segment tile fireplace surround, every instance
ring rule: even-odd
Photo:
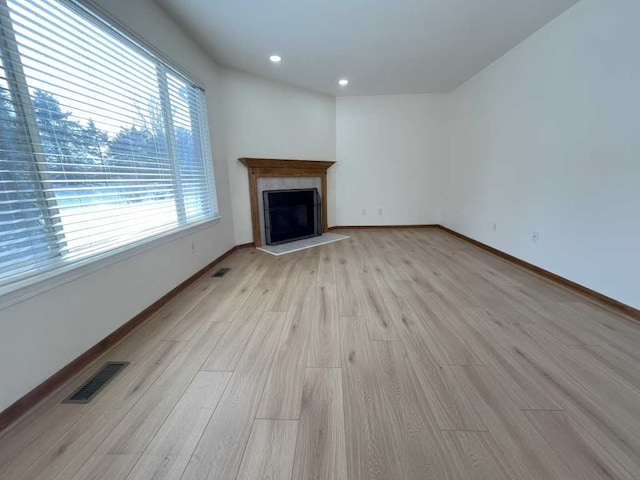
[[[301,188],[317,188],[320,193],[322,205],[322,224],[323,232],[327,232],[327,171],[335,162],[329,161],[292,160],[278,159],[245,158],[238,158],[240,162],[247,167],[248,171],[253,238],[255,246],[258,247],[264,244],[264,225],[262,191],[271,190]]]

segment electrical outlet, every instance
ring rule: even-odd
[[[531,235],[531,241],[534,243],[539,243],[539,232],[537,231],[533,231]]]
[[[495,232],[497,231],[497,223],[493,223],[492,226],[492,231]]]
[[[366,209],[362,209],[362,211],[361,215],[365,216],[367,213],[366,214]]]
[[[378,215],[383,215],[383,210],[384,209],[380,208],[378,210]]]

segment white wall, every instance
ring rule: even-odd
[[[640,4],[637,0],[583,0],[456,90],[450,96],[450,155],[448,165],[448,183],[444,202],[443,225],[623,302],[639,308],[640,234],[640,63],[638,59]],[[530,236],[533,230],[540,231],[539,243],[531,243]],[[492,233],[492,222],[497,222],[497,231]]]
[[[336,125],[337,135],[336,150],[338,163],[334,166],[336,178],[336,224],[341,225],[373,225],[424,224],[439,223],[441,191],[440,187],[441,167],[446,134],[443,119],[446,95],[388,95],[363,97],[341,97],[336,100]],[[364,208],[366,215],[361,215]]]
[[[209,105],[217,189],[222,221],[217,224],[182,237],[165,244],[4,309],[0,310],[0,411],[5,408],[207,264],[234,245],[232,216],[226,163],[222,154],[220,130],[220,72],[210,61],[151,0],[100,0],[99,4],[166,54],[175,59],[188,71],[205,83]],[[196,252],[191,254],[191,242],[195,242]]]
[[[237,159],[241,157],[274,158],[320,160],[335,160],[335,97],[326,96],[229,69],[223,69],[223,110],[224,120],[223,129],[225,156],[228,165],[233,211],[236,245],[253,241],[251,222],[247,169]],[[332,224],[335,210],[332,166],[329,177],[328,220]]]

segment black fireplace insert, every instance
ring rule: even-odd
[[[265,243],[269,245],[279,244],[320,235],[322,234],[321,200],[317,188],[309,189],[271,190],[263,192],[265,236]]]

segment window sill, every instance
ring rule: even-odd
[[[178,239],[204,229],[209,228],[219,223],[222,217],[218,216],[184,228],[161,234],[79,261],[62,268],[26,279],[6,286],[0,289],[0,310],[24,301],[47,291],[85,276]]]

